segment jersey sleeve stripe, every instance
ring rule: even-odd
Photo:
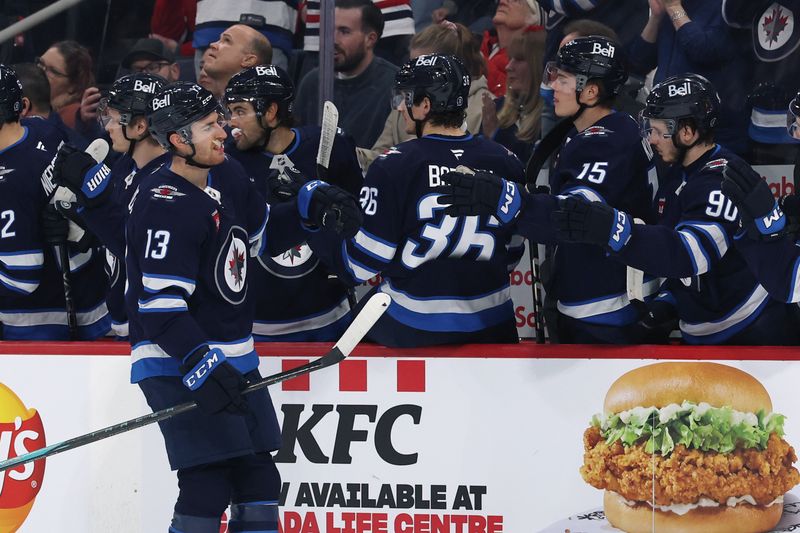
[[[207,344],[210,349],[218,348],[223,351],[227,359],[245,356],[248,355],[254,351],[254,345],[252,335],[248,338],[230,342],[209,341]],[[132,364],[147,358],[158,358],[167,359],[172,358],[158,344],[147,341],[143,341],[133,346],[131,350],[131,354]]]
[[[8,289],[20,294],[27,295],[32,294],[39,286],[39,281],[31,281],[19,280],[11,277],[0,271],[0,283]]]
[[[558,196],[572,195],[581,196],[587,200],[591,202],[598,202],[607,203],[603,197],[595,191],[589,188],[585,187],[575,187],[564,191]]]
[[[139,312],[143,313],[154,312],[171,312],[188,311],[188,305],[182,297],[178,296],[160,296],[146,300],[138,300],[138,304]]]
[[[44,262],[44,253],[40,250],[31,250],[33,251],[28,251],[13,253],[0,253],[0,261],[10,270],[28,270],[41,268]]]
[[[711,222],[684,222],[676,226],[677,230],[686,227],[695,229],[703,234],[714,244],[716,253],[718,258],[722,258],[725,254],[730,246],[730,242],[727,234],[720,224]]]
[[[691,231],[682,230],[682,231],[677,232],[687,250],[692,261],[694,273],[696,275],[703,274],[709,270],[709,259],[698,239]]]
[[[680,328],[683,333],[696,337],[702,337],[719,333],[731,328],[744,321],[757,316],[756,310],[770,297],[767,291],[760,285],[756,284],[755,288],[751,294],[742,303],[721,319],[711,322],[691,323],[680,321]]]
[[[451,297],[437,298],[433,297],[421,298],[416,298],[393,287],[387,280],[381,287],[381,291],[390,295],[394,303],[410,311],[426,314],[437,314],[441,313],[466,315],[494,308],[507,302],[510,298],[509,285],[504,286],[494,292],[470,298],[460,297]]]
[[[370,269],[357,261],[352,259],[347,252],[343,242],[343,253],[345,261],[345,264],[351,276],[357,281],[363,283],[376,276],[380,271]]]
[[[797,259],[793,267],[792,281],[792,285],[790,288],[789,298],[788,303],[795,303],[800,302],[800,259]]]
[[[388,263],[393,259],[396,252],[397,247],[372,235],[362,229],[355,236],[352,240],[353,244],[360,250],[381,262]]]
[[[249,251],[251,257],[257,257],[262,255],[265,251],[267,242],[266,229],[270,214],[270,209],[267,203],[265,216],[264,220],[257,232],[249,236],[250,252]]]
[[[177,277],[143,273],[142,280],[142,284],[145,291],[151,293],[155,293],[160,292],[171,287],[177,288],[185,292],[187,296],[191,296],[195,289],[196,284],[193,280]]]

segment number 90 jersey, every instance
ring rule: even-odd
[[[515,225],[503,226],[492,216],[453,217],[445,214],[437,199],[441,196],[442,176],[460,165],[492,172],[509,180],[522,181],[523,171],[521,163],[511,152],[495,142],[467,134],[462,136],[429,135],[402,143],[379,156],[370,167],[360,193],[364,222],[355,237],[334,248],[331,254],[316,247],[323,237],[312,237],[311,245],[327,263],[333,257],[333,266],[343,278],[359,284],[381,274],[383,280],[375,290],[389,294],[393,300],[387,312],[369,333],[373,341],[392,346],[411,346],[471,342],[517,342],[509,284],[509,268],[519,260],[524,240],[515,236]]]
[[[227,160],[209,171],[208,186],[203,190],[171,171],[167,165],[142,180],[134,198],[126,228],[127,240],[126,262],[129,286],[125,298],[129,316],[133,383],[152,376],[179,375],[178,367],[182,359],[201,345],[221,348],[232,365],[245,374],[259,365],[251,334],[253,313],[251,301],[247,298],[250,257],[263,251],[269,209],[238,163]]]

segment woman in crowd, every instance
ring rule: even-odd
[[[467,131],[476,133],[480,130],[481,117],[482,95],[489,95],[485,74],[486,66],[470,30],[461,24],[445,21],[439,24],[429,26],[420,32],[414,35],[410,43],[410,57],[415,58],[421,55],[432,54],[442,54],[453,55],[461,59],[471,77],[466,116]],[[387,118],[383,131],[371,150],[358,148],[359,161],[365,172],[373,159],[389,148],[405,141],[412,139],[413,135],[406,133],[401,111],[396,108]]]
[[[63,122],[70,128],[75,128],[76,114],[79,110],[81,98],[86,88],[94,85],[93,66],[91,57],[88,49],[74,41],[67,40],[54,43],[41,57],[37,58],[36,63],[46,74],[50,84],[51,106],[60,116]]]
[[[513,152],[524,164],[529,159],[534,143],[539,139],[541,118],[544,102],[540,95],[540,86],[544,69],[543,61],[546,34],[535,27],[513,38],[508,48],[509,61],[506,67],[507,77],[507,91],[505,97],[494,101],[488,93],[483,96],[483,114],[482,131],[483,135],[493,139]]]

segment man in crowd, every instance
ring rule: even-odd
[[[384,23],[382,14],[371,0],[337,0],[335,10],[334,69],[336,73],[333,101],[340,113],[340,125],[345,132],[352,135],[358,147],[372,147],[380,134],[391,108],[391,90],[397,67],[374,54],[374,48],[383,31]],[[311,125],[318,124],[318,102],[319,68],[314,68],[301,80],[298,90],[296,115],[302,124]]]
[[[272,48],[267,38],[261,33],[249,26],[242,24],[236,24],[222,32],[218,40],[212,43],[203,55],[203,67],[198,81],[218,99],[222,98],[226,86],[231,77],[242,69],[252,66],[271,63],[272,57]]]

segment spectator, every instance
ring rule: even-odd
[[[543,60],[545,48],[545,31],[527,31],[514,37],[508,48],[509,61],[506,68],[507,74],[507,91],[505,97],[495,101],[487,94],[483,94],[483,114],[482,133],[514,152],[523,163],[527,162],[531,154],[534,143],[538,140],[541,130],[541,119],[544,100],[539,93],[544,69]]]
[[[159,76],[169,83],[176,81],[180,78],[180,66],[176,63],[174,50],[169,47],[161,40],[153,38],[146,38],[138,40],[122,60],[121,66],[133,73],[146,73]]]
[[[793,163],[798,142],[786,134],[784,118],[787,105],[793,96],[800,70],[800,56],[797,52],[800,36],[796,26],[781,25],[780,20],[800,20],[800,1],[777,2],[762,0],[726,0],[722,7],[724,20],[733,28],[747,28],[752,32],[753,74],[744,85],[748,93],[748,107],[750,112],[749,137],[751,141],[751,149],[748,159],[751,164],[780,164]]]
[[[335,12],[335,36],[334,69],[337,75],[334,84],[333,102],[339,110],[340,126],[355,139],[357,146],[362,147],[373,146],[391,109],[391,92],[397,67],[385,60],[374,55],[374,48],[383,31],[383,18],[379,9],[369,0],[337,0]],[[299,85],[296,102],[296,115],[304,125],[318,124],[318,99],[319,69],[315,68],[304,77]]]
[[[629,43],[629,60],[634,69],[643,74],[655,68],[654,84],[658,83],[671,76],[694,72],[705,77],[719,90],[722,103],[719,122],[715,137],[718,142],[739,155],[747,149],[745,105],[746,88],[740,81],[747,78],[747,62],[741,60],[740,49],[733,30],[726,25],[722,15],[722,0],[649,0],[651,13],[641,35]]]
[[[492,21],[495,27],[495,32],[485,31],[481,47],[482,51],[488,62],[488,86],[490,91],[497,96],[503,96],[506,92],[506,68],[508,61],[506,49],[513,37],[520,34],[527,28],[540,25],[542,21],[542,10],[534,0],[500,0],[494,17]]]
[[[272,48],[271,57],[262,63],[271,63],[288,70],[289,56],[294,46],[294,35],[298,21],[297,0],[252,1],[236,3],[232,6],[229,0],[198,0],[197,5],[196,21],[193,43],[196,50],[195,59],[197,65],[204,51],[213,43],[222,41],[225,30],[233,25],[247,25],[266,38]],[[248,6],[248,12],[240,12],[235,6]],[[223,91],[228,80],[220,87]],[[199,77],[199,66],[195,69]],[[252,65],[244,65],[237,70]],[[227,77],[233,76],[234,72]]]
[[[205,83],[204,87],[213,93],[218,99],[222,97],[226,86],[231,77],[242,69],[252,66],[271,63],[273,50],[269,41],[265,36],[249,26],[242,24],[236,24],[225,30],[220,36],[219,40],[211,44],[203,55],[203,65],[200,79]]]
[[[194,31],[197,7],[197,0],[160,0],[156,0],[150,23],[151,33],[149,37],[159,40],[164,43],[165,47],[177,55],[189,57],[194,55],[194,49],[192,45],[192,35]]]
[[[48,151],[55,152],[64,140],[76,146],[83,147],[89,144],[77,132],[65,126],[57,113],[53,113],[50,103],[50,89],[46,74],[42,70],[32,63],[25,63],[12,66],[22,86],[22,110],[20,116],[22,125],[29,128],[33,133],[44,145]]]
[[[76,42],[67,40],[58,42],[52,45],[41,57],[37,58],[36,63],[46,74],[50,85],[50,99],[52,108],[58,113],[66,126],[75,129],[78,112],[80,108],[82,95],[86,89],[94,84],[94,77],[92,73],[93,65],[88,49]]]
[[[445,21],[444,23],[430,26],[413,37],[410,44],[410,55],[412,59],[422,55],[435,54],[445,54],[455,56],[462,60],[472,80],[469,91],[466,115],[466,129],[470,132],[479,132],[481,120],[482,95],[489,94],[485,75],[486,67],[484,60],[471,33],[467,28],[462,25]],[[365,170],[376,157],[391,147],[414,138],[413,134],[407,133],[401,109],[395,107],[387,118],[383,131],[371,150],[358,149],[360,162]]]
[[[494,0],[447,0],[438,3],[441,6],[433,10],[428,18],[428,22],[439,23],[443,20],[448,20],[465,25],[473,32],[481,34],[492,26],[491,20],[494,14],[497,2]],[[418,32],[420,28],[420,24],[418,22]],[[415,7],[415,16],[417,11]]]

